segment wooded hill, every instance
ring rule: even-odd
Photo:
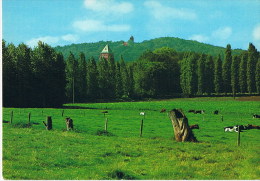
[[[178,52],[191,52],[202,53],[214,56],[218,56],[220,54],[221,58],[224,58],[225,48],[211,45],[190,40],[186,40],[178,38],[170,37],[164,37],[162,38],[158,38],[144,41],[140,43],[137,43],[129,39],[128,41],[120,41],[115,42],[109,41],[101,41],[94,43],[88,43],[74,44],[63,46],[58,46],[54,48],[56,51],[61,52],[64,56],[66,60],[69,55],[71,51],[76,57],[82,52],[85,54],[87,59],[93,56],[97,61],[100,53],[106,44],[108,43],[114,54],[115,60],[120,60],[121,54],[126,62],[137,60],[144,51],[148,50],[152,51],[158,48],[165,47],[172,48]],[[240,49],[231,50],[233,55],[238,55],[244,51]],[[125,42],[125,46],[124,43]]]

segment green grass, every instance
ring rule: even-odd
[[[241,147],[236,146],[237,133],[224,133],[223,127],[239,124],[250,124],[259,125],[259,120],[251,118],[253,113],[259,113],[260,102],[243,102],[227,98],[196,98],[192,99],[178,99],[147,102],[80,104],[73,104],[83,109],[65,109],[63,118],[61,114],[63,109],[35,109],[3,108],[3,121],[10,121],[10,112],[14,111],[13,124],[3,123],[3,175],[5,179],[23,179],[60,180],[64,179],[73,180],[81,179],[88,180],[110,179],[114,180],[121,179],[170,180],[197,179],[234,179],[251,180],[260,178],[260,143],[260,135],[259,130],[248,130],[241,133]],[[189,120],[189,124],[199,124],[201,130],[192,130],[200,143],[179,143],[174,140],[171,122],[165,113],[158,112],[163,108],[169,110],[175,108],[182,108]],[[75,131],[66,131],[65,117],[71,117],[74,121]],[[42,122],[46,120],[46,116],[52,116],[53,122],[53,130],[47,131]],[[108,134],[104,134],[104,116],[101,112],[108,109]],[[138,114],[145,110],[143,137],[139,138],[140,121],[143,117]],[[186,112],[190,109],[203,109],[207,112],[203,115],[197,115]],[[220,110],[220,115],[212,115],[213,110]],[[28,115],[31,111],[31,123],[28,127]],[[221,121],[221,114],[225,121]],[[93,109],[84,109],[88,107]],[[66,106],[73,106],[68,104]]]

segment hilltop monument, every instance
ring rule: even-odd
[[[113,56],[112,50],[110,48],[108,44],[103,48],[103,49],[101,53],[100,52],[100,57],[98,58],[103,58],[107,60],[112,56]]]

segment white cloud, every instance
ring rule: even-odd
[[[205,43],[206,42],[209,40],[209,37],[203,35],[197,34],[195,35],[193,35],[188,39],[192,40],[196,40],[196,41]]]
[[[125,32],[130,30],[131,26],[127,24],[118,24],[116,20],[120,19],[121,18],[122,20],[123,15],[126,15],[134,10],[134,8],[133,4],[128,2],[128,0],[123,1],[111,0],[84,0],[84,7],[90,11],[87,19],[79,19],[73,22],[72,25],[76,31],[77,30],[78,30],[82,32],[105,32],[103,31],[110,32]],[[127,19],[126,16],[124,20]]]
[[[80,38],[77,35],[69,34],[61,36],[60,37],[58,36],[47,36],[35,38],[32,39],[27,41],[26,44],[31,47],[33,47],[37,46],[39,41],[41,41],[48,44],[52,46],[57,45],[57,44],[62,42],[63,41],[71,42],[75,42]]]
[[[84,2],[84,6],[88,9],[89,9],[93,11],[112,14],[112,13],[116,14],[120,13],[121,14],[125,14],[129,13],[133,11],[134,7],[131,3],[127,2],[119,2],[121,3],[114,1],[116,0],[85,0]]]
[[[231,36],[232,32],[232,28],[230,27],[222,27],[212,32],[212,37],[216,38],[217,39],[225,40],[229,38]]]
[[[122,24],[124,25],[117,25],[119,24],[111,25],[107,25],[102,21],[87,19],[85,20],[76,21],[73,23],[73,27],[78,30],[80,30],[86,32],[96,32],[107,31],[118,32],[125,31],[129,31],[131,27],[128,25]]]
[[[254,28],[252,33],[254,41],[255,40],[256,41],[260,41],[260,24],[256,26],[254,27],[256,28]]]
[[[79,38],[77,35],[69,34],[62,36],[61,39],[69,42],[76,42]]]
[[[192,20],[197,18],[197,14],[192,11],[193,10],[186,9],[180,8],[182,9],[170,7],[164,6],[160,3],[156,1],[147,1],[144,3],[145,7],[146,7],[150,9],[152,14],[156,19],[161,20],[168,18],[177,19],[181,19]]]
[[[31,47],[37,46],[38,42],[41,41],[43,42],[52,45],[50,44],[55,44],[59,41],[59,37],[47,36],[43,37],[34,38],[26,42],[27,45]]]

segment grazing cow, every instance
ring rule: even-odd
[[[260,115],[255,114],[254,113],[253,118],[260,118]]]
[[[187,112],[193,112],[194,114],[195,110],[190,110]]]
[[[199,125],[197,124],[193,124],[195,125],[191,125],[190,128],[191,129],[199,129]]]
[[[234,132],[232,131],[238,132],[238,127],[241,133],[242,131],[243,130],[247,130],[247,127],[242,125],[235,125],[237,126],[232,126],[224,127],[224,132]]]
[[[219,111],[217,110],[216,109],[213,113],[216,115],[218,115]]]
[[[234,126],[227,126],[229,127],[224,127],[224,132],[233,132],[234,130]]]
[[[204,114],[205,112],[205,110],[197,110],[193,113],[196,114]]]
[[[159,112],[161,113],[166,112],[166,109],[163,109]]]
[[[245,127],[248,129],[260,129],[260,126],[252,125],[253,124],[249,124]]]
[[[234,131],[237,132],[238,132],[238,127],[241,133],[242,131],[243,130],[247,130],[246,126],[241,125],[237,125],[235,126],[234,127]]]

